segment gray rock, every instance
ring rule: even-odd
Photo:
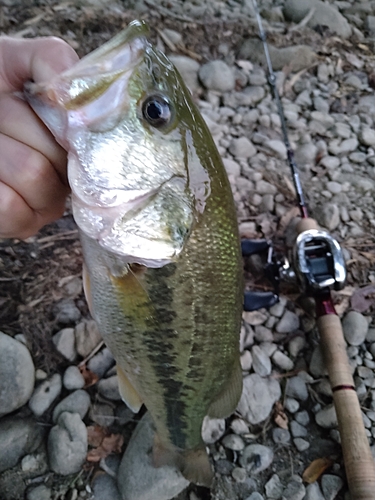
[[[181,33],[171,29],[166,28],[162,30],[162,31],[167,38],[174,44],[177,45],[182,43],[183,42],[183,38],[181,34]]]
[[[337,205],[333,203],[328,203],[323,206],[318,212],[317,210],[317,216],[318,222],[329,230],[332,231],[337,228],[340,223],[340,213],[339,209]]]
[[[200,64],[192,58],[186,56],[180,55],[170,55],[169,59],[174,65],[177,69],[185,83],[192,93],[196,92],[200,87],[198,79],[198,73],[200,68]]]
[[[90,370],[97,374],[100,379],[103,375],[116,363],[111,353],[108,348],[103,348],[100,352],[90,359],[87,366],[89,370]]]
[[[247,500],[264,500],[264,497],[258,492],[253,492],[250,496],[245,499]]]
[[[243,439],[239,436],[235,434],[228,434],[222,439],[222,443],[225,448],[235,451],[241,451],[244,449],[245,445]]]
[[[223,158],[223,163],[226,171],[228,175],[232,175],[235,177],[239,177],[241,172],[241,168],[239,164],[233,160],[228,158]]]
[[[292,421],[290,424],[290,429],[291,433],[294,438],[299,437],[303,437],[307,436],[308,433],[306,428],[302,425],[295,421]]]
[[[118,378],[116,374],[108,378],[100,380],[98,384],[98,389],[100,394],[108,399],[118,401],[122,400],[119,390],[118,383]]]
[[[53,422],[56,423],[59,417],[63,412],[78,413],[83,420],[89,409],[90,405],[90,397],[86,391],[82,390],[77,390],[72,393],[61,401],[59,403],[54,409],[53,414]]]
[[[308,412],[307,413],[306,409],[295,414],[295,420],[300,424],[304,426],[308,425],[310,421],[310,418]]]
[[[362,144],[366,146],[374,146],[375,144],[375,130],[369,127],[364,127],[359,131],[358,136],[358,138],[361,143]]]
[[[348,85],[349,85],[357,89],[361,89],[363,86],[362,81],[356,75],[352,74],[349,74],[345,79],[345,84]]]
[[[296,314],[291,311],[287,310],[286,309],[282,317],[278,323],[276,327],[276,331],[279,333],[290,333],[298,329],[299,327],[299,318]]]
[[[346,123],[339,122],[335,124],[335,131],[336,135],[342,138],[347,139],[351,136],[352,130],[351,132],[351,127]]]
[[[306,495],[304,499],[305,500],[325,500],[320,488],[319,484],[317,482],[313,482],[315,483],[309,484],[306,488]]]
[[[256,191],[257,193],[262,195],[269,194],[276,194],[277,190],[277,188],[272,184],[266,181],[262,180],[258,180],[256,183]]]
[[[298,45],[282,48],[275,47],[269,44],[269,51],[274,71],[281,71],[286,65],[291,71],[296,72],[310,66],[316,59],[316,55],[311,48],[305,45]],[[239,59],[248,59],[257,64],[265,66],[266,64],[262,43],[258,38],[250,38],[244,42],[239,52]]]
[[[303,484],[300,482],[292,480],[287,485],[287,486],[283,492],[283,500],[303,500],[304,496],[305,496],[306,490]]]
[[[263,99],[265,95],[265,91],[263,87],[257,86],[248,86],[241,92],[236,93],[236,100],[239,106],[254,106],[259,103]]]
[[[342,322],[342,325],[345,339],[350,345],[354,346],[358,346],[362,344],[365,340],[366,336],[368,332],[369,325],[366,319],[361,313],[355,311],[351,311],[347,313]]]
[[[265,485],[265,491],[268,499],[277,500],[278,500],[282,497],[283,486],[278,475],[277,474],[273,474],[272,476]]]
[[[330,113],[329,112],[329,102],[325,99],[320,96],[316,96],[313,100],[314,106],[316,110],[326,114]]]
[[[328,169],[329,170],[333,170],[337,168],[340,164],[340,159],[335,156],[331,156],[327,155],[329,156],[324,156],[320,161],[320,165]]]
[[[70,361],[74,361],[77,355],[75,349],[75,337],[73,328],[64,328],[57,333],[51,338],[56,348],[64,357]]]
[[[334,405],[328,405],[316,413],[315,418],[317,424],[321,427],[329,429],[336,427],[337,427],[337,417]]]
[[[264,351],[258,346],[254,345],[252,348],[251,353],[253,362],[252,364],[254,371],[258,374],[263,377],[270,375],[272,368],[270,359]]]
[[[295,376],[288,379],[285,392],[288,397],[294,398],[300,401],[306,401],[308,398],[308,392],[306,383],[303,378],[299,376]]]
[[[315,4],[314,0],[313,1],[303,0],[287,0],[284,7],[283,12],[285,19],[290,22],[298,23],[304,19],[310,11],[311,7]]]
[[[43,446],[41,453],[35,453],[26,455],[22,458],[21,465],[22,472],[35,476],[39,476],[47,472],[49,469],[48,459],[47,454]]]
[[[297,149],[295,153],[295,158],[298,165],[314,165],[315,163],[316,158],[318,150],[314,143],[309,143],[305,144],[304,144]]]
[[[84,358],[90,354],[98,345],[102,339],[101,335],[94,320],[87,321],[83,321],[76,326],[74,331],[75,337],[75,341],[77,353]]]
[[[20,418],[12,416],[13,417],[6,417],[0,420],[0,473],[15,466],[25,455],[32,453],[40,446],[44,436],[45,428],[30,418]]]
[[[288,397],[285,399],[285,403],[284,405],[286,410],[293,414],[299,410],[300,404],[297,400],[293,398]]]
[[[287,155],[287,150],[285,145],[282,141],[278,140],[268,140],[263,143],[264,147],[268,149],[271,153],[281,159],[286,159]]]
[[[27,500],[50,500],[51,498],[51,493],[52,495],[51,489],[47,486],[43,484],[42,484],[27,491]]]
[[[308,108],[312,106],[313,102],[310,95],[312,93],[308,90],[303,90],[298,96],[296,100],[295,99],[295,104],[296,104],[303,107]]]
[[[298,451],[302,452],[307,450],[310,446],[310,443],[300,437],[296,437],[298,438],[293,439],[293,441]]]
[[[290,433],[287,429],[284,429],[277,427],[272,430],[272,437],[275,444],[286,444],[290,443],[291,438]]]
[[[62,387],[62,382],[60,374],[54,374],[53,376],[45,380],[36,387],[30,400],[29,401],[29,406],[32,412],[38,417],[42,415],[51,405],[60,394]]]
[[[242,455],[239,460],[242,467],[252,474],[257,474],[262,471],[268,468],[271,464],[273,460],[274,456],[272,449],[266,446],[258,444],[251,444],[253,445],[246,446],[244,450]]]
[[[311,8],[315,8],[315,12],[309,21],[307,26],[314,27],[318,25],[328,27],[329,30],[344,38],[348,38],[351,34],[351,28],[345,17],[336,9],[330,5],[318,0],[306,1],[308,0],[287,0],[283,10],[284,16],[286,20],[298,23],[308,14]]]
[[[256,374],[252,374],[244,378],[243,385],[243,390],[237,410],[248,422],[254,425],[264,421],[271,413],[273,405],[281,397],[281,391],[279,382],[274,379],[265,379]]]
[[[65,412],[59,415],[57,425],[51,429],[48,439],[48,452],[51,469],[58,474],[67,475],[77,473],[81,468],[85,461],[88,447],[86,426],[82,421],[78,413],[73,413]]]
[[[230,145],[229,150],[232,155],[237,158],[241,158],[245,159],[253,157],[257,151],[251,142],[245,137],[239,137],[241,138],[233,139]]]
[[[224,61],[220,60],[214,60],[207,63],[200,67],[199,72],[199,77],[201,81],[206,88],[211,90],[215,90],[221,92],[227,92],[233,90],[235,86],[235,76],[233,68],[229,67]]]
[[[80,389],[84,387],[85,383],[84,377],[82,375],[78,367],[76,366],[69,366],[64,373],[63,378],[63,384],[66,389],[71,390]]]
[[[331,193],[336,194],[340,193],[342,190],[342,186],[340,183],[333,181],[329,181],[328,183],[327,181],[326,187]]]
[[[221,419],[211,418],[207,416],[204,419],[202,426],[202,430],[201,432],[203,441],[207,444],[212,444],[219,440],[223,436],[225,432],[225,419]]]
[[[324,496],[325,500],[334,500],[339,492],[343,486],[343,480],[338,476],[330,474],[323,474],[321,481],[322,489]]]
[[[81,313],[78,308],[77,308],[73,299],[62,299],[54,306],[54,310],[55,318],[58,323],[69,325],[69,324],[76,323],[81,317]]]
[[[320,345],[317,345],[314,349],[311,359],[310,363],[309,370],[312,375],[317,378],[327,375],[327,369],[326,369],[322,350]]]
[[[177,469],[167,466],[156,468],[152,465],[149,451],[152,446],[154,434],[154,427],[150,415],[147,413],[138,424],[132,436],[122,459],[118,475],[118,487],[123,500],[170,500],[176,496],[190,484],[181,474]]]
[[[104,473],[105,474],[97,474],[94,479],[92,485],[93,495],[95,500],[122,500],[117,485],[116,481],[113,477],[108,474]]]
[[[35,373],[34,365],[30,354],[26,346],[4,333],[0,332],[0,417],[12,412],[27,403],[34,389]]]
[[[241,367],[243,371],[250,371],[252,365],[253,359],[252,361],[252,356],[249,350],[245,350],[241,355],[240,362],[241,360]]]
[[[278,302],[270,308],[269,309],[269,313],[278,318],[280,318],[283,314],[285,309],[285,305],[286,301],[281,298],[280,298],[279,302]]]
[[[282,352],[277,350],[273,355],[272,358],[272,362],[281,369],[285,371],[289,371],[293,369],[294,368],[294,364],[292,360]]]
[[[244,421],[244,420],[237,418],[235,418],[231,423],[231,428],[233,431],[235,433],[239,435],[248,433],[249,432],[249,428],[247,424]]]

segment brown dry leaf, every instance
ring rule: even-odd
[[[284,411],[282,404],[278,401],[275,405],[274,421],[276,425],[283,429],[287,430],[288,428],[288,418]]]
[[[356,311],[362,313],[368,310],[370,307],[375,305],[375,285],[370,285],[356,290],[353,294],[351,298],[351,307]]]
[[[374,264],[375,262],[375,253],[373,252],[369,252],[361,251],[360,254],[369,260],[371,264]]]
[[[85,385],[84,387],[85,389],[97,383],[99,379],[98,375],[91,371],[87,368],[86,364],[84,364],[78,366],[81,373],[85,381]]]
[[[120,453],[121,451],[124,440],[123,436],[120,434],[111,434],[103,439],[101,445],[89,451],[86,458],[90,462],[99,462],[103,458],[105,458],[112,453]]]
[[[100,446],[107,434],[107,433],[106,429],[98,425],[94,425],[92,426],[88,426],[87,429],[88,440],[88,444],[93,447],[97,447]]]
[[[303,480],[304,481],[310,484],[314,482],[319,479],[322,474],[330,467],[333,465],[334,461],[327,457],[322,457],[324,458],[319,458],[313,461],[307,468],[304,472],[302,476]]]

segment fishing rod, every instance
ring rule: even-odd
[[[295,187],[297,200],[300,210],[301,220],[297,227],[298,235],[293,251],[293,269],[285,265],[281,270],[280,275],[296,277],[302,291],[315,299],[317,322],[324,357],[329,376],[338,423],[348,485],[353,500],[375,500],[375,466],[363,423],[362,415],[347,355],[341,322],[335,310],[330,289],[341,290],[345,284],[346,274],[345,262],[340,245],[329,233],[320,229],[316,221],[309,217],[293,151],[290,145],[283,107],[278,90],[267,43],[267,36],[264,29],[257,1],[252,0],[259,28],[259,36],[263,44],[268,72],[268,82],[273,92],[281,122],[282,133],[287,152],[287,156]]]

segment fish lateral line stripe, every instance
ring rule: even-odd
[[[353,385],[349,385],[343,384],[344,385],[339,385],[332,388],[332,392],[336,392],[342,390],[351,390],[355,391],[355,387]]]

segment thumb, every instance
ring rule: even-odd
[[[79,60],[78,56],[72,48],[65,42],[61,39],[54,37],[46,37],[31,39],[17,39],[9,37],[0,37],[0,91],[11,91],[22,90],[25,82],[31,80],[38,82],[47,81],[57,74],[73,66]]]

